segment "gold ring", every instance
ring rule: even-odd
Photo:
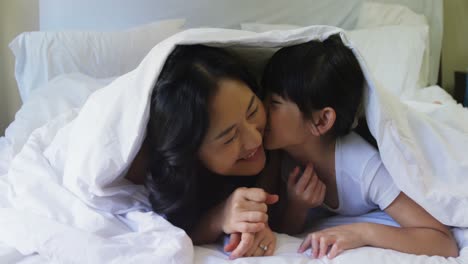
[[[259,247],[260,248],[264,251],[267,251],[268,250],[268,246],[260,244]]]

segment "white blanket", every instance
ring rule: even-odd
[[[158,44],[134,71],[120,77],[108,85],[92,93],[80,109],[71,107],[33,132],[17,155],[12,149],[6,175],[0,175],[0,243],[4,244],[0,253],[0,260],[15,261],[21,255],[37,254],[30,257],[38,262],[75,263],[223,263],[227,257],[214,246],[194,248],[185,233],[151,211],[144,188],[131,184],[123,178],[126,170],[136,154],[143,140],[149,113],[149,100],[152,88],[167,57],[176,44],[192,44],[199,43],[223,47],[246,48],[243,55],[253,60],[257,48],[279,47],[316,39],[322,40],[342,30],[332,27],[316,26],[297,30],[269,32],[261,34],[226,29],[193,29],[178,34]],[[431,106],[420,102],[403,103],[375,84],[358,52],[354,50],[365,73],[367,84],[365,106],[370,129],[378,143],[383,161],[398,187],[446,225],[457,226],[454,232],[462,250],[459,259],[446,259],[439,257],[415,256],[382,249],[367,248],[348,251],[330,262],[363,263],[434,263],[468,260],[468,234],[463,227],[468,227],[468,178],[466,174],[468,166],[468,112],[460,107]],[[302,263],[306,257],[295,253],[301,239],[280,235],[276,257],[239,259],[235,263]],[[454,121],[465,119],[464,124]],[[353,47],[342,34],[344,41]],[[328,260],[315,260],[320,263]]]

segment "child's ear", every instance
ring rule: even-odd
[[[315,136],[320,136],[324,135],[329,131],[330,131],[334,124],[336,120],[336,113],[333,108],[329,107],[326,107],[322,109],[313,113],[312,117],[309,121],[309,129],[311,133]]]

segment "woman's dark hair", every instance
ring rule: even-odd
[[[332,107],[336,113],[336,120],[331,131],[333,135],[337,137],[345,135],[350,131],[362,99],[363,94],[364,78],[360,65],[352,51],[343,44],[339,35],[333,35],[322,42],[318,41],[313,41],[283,48],[274,54],[265,68],[262,85],[269,93],[274,93],[297,104],[305,118],[309,118],[314,111],[327,107]]]
[[[179,45],[168,57],[152,91],[150,117],[147,130],[147,141],[149,145],[149,164],[150,172],[147,176],[145,183],[149,192],[149,199],[153,209],[157,213],[163,215],[173,224],[189,232],[196,223],[203,211],[217,203],[228,195],[221,185],[225,177],[216,176],[203,167],[198,157],[198,152],[209,126],[209,102],[217,91],[220,80],[229,79],[242,81],[252,89],[254,93],[259,93],[259,86],[254,78],[235,56],[222,49],[200,45]]]

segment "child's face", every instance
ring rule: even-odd
[[[266,103],[266,107],[268,111],[267,127],[265,131],[264,140],[264,147],[267,149],[283,149],[292,146],[302,144],[310,134],[309,130],[307,128],[307,123],[297,105],[290,101],[286,100],[280,96],[273,94],[268,97]]]

